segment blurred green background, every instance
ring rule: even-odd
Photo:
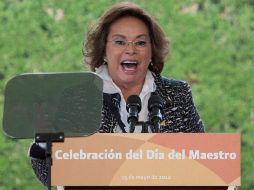
[[[249,190],[254,188],[254,139],[254,48],[254,0],[191,0],[187,1],[167,0],[140,0],[135,2],[150,12],[161,25],[171,42],[171,56],[164,69],[163,75],[182,80],[187,80],[192,86],[194,101],[205,124],[207,132],[238,132],[242,134],[242,158],[241,162],[242,174],[242,189]],[[27,154],[31,140],[13,140],[5,137],[2,128],[3,102],[4,87],[9,79],[18,74],[23,73],[62,71],[82,71],[86,69],[83,64],[82,49],[84,36],[88,26],[96,22],[98,18],[106,8],[118,1],[107,0],[0,0],[0,7],[0,145],[0,190],[40,190],[45,189],[34,176]]]

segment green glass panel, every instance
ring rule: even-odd
[[[6,86],[5,93],[3,127],[6,134],[11,137],[16,138],[33,138],[36,133],[45,133],[64,132],[66,136],[78,136],[89,135],[96,132],[100,126],[103,97],[102,89],[103,85],[102,79],[95,74],[90,72],[81,72],[79,73],[54,73],[32,74],[23,74],[15,77],[8,82]]]

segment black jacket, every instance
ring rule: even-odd
[[[204,128],[203,124],[193,103],[191,91],[190,87],[187,82],[170,79],[153,74],[155,81],[156,86],[156,90],[154,94],[158,95],[162,98],[163,102],[162,114],[161,131],[159,132],[165,132],[169,133],[176,132],[204,132]],[[119,123],[118,115],[113,112],[119,112],[121,98],[119,94],[104,94],[104,104],[102,112],[102,119],[101,126],[98,132],[105,133],[113,133],[114,129]],[[112,103],[114,108],[112,110]]]

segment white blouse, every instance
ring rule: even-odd
[[[112,79],[109,74],[108,71],[107,65],[103,65],[98,68],[96,68],[96,72],[95,73],[99,75],[103,80],[103,92],[106,93],[110,94],[119,93],[121,97],[120,108],[120,113],[122,122],[124,123],[126,127],[125,128],[128,133],[129,131],[129,125],[127,121],[128,116],[128,112],[126,110],[126,102],[120,89],[112,80]],[[139,114],[139,121],[147,121],[148,119],[148,100],[150,97],[152,91],[153,93],[156,89],[156,86],[154,81],[154,77],[152,75],[151,71],[148,70],[146,76],[144,84],[141,92],[139,95],[140,98],[142,103],[142,108]],[[140,127],[142,126],[136,126],[134,133],[140,133],[142,128]],[[121,127],[117,126],[114,132],[117,133],[122,133]]]

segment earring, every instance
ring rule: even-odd
[[[107,64],[106,56],[105,58],[104,56],[103,61],[104,61],[103,64]]]
[[[152,59],[149,64],[149,69],[153,72],[157,72],[157,68],[155,67],[152,61]]]
[[[152,60],[150,60],[149,65],[152,66],[153,66],[153,64]]]

